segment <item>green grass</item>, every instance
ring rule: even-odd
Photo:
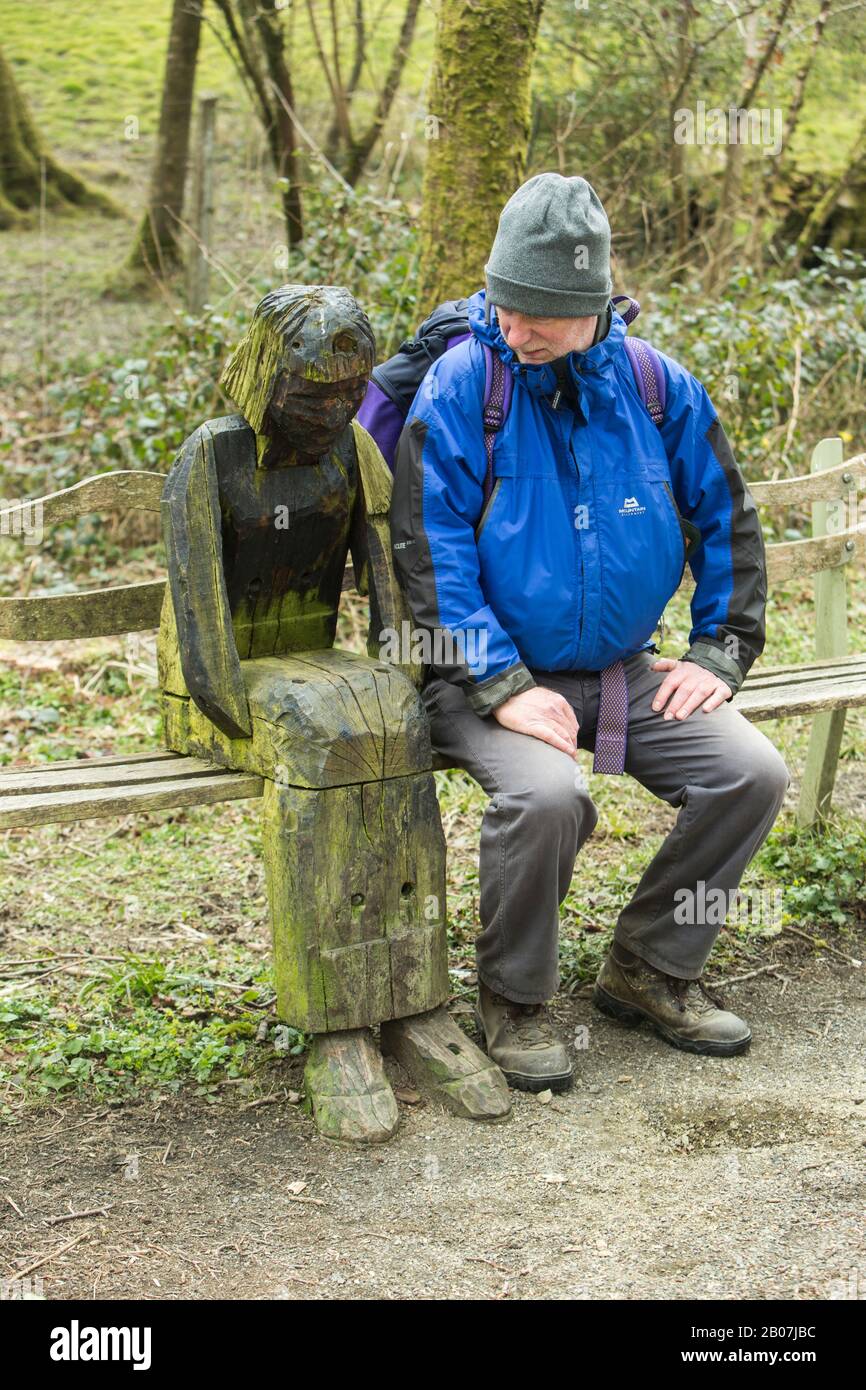
[[[145,5],[124,0],[108,6],[99,0],[78,0],[72,8],[62,0],[40,0],[36,6],[1,0],[0,29],[4,50],[47,140],[63,152],[82,160],[93,156],[125,166],[149,159],[156,133],[172,0],[151,0]],[[196,77],[196,92],[212,92],[220,96],[220,114],[247,112],[248,102],[231,59],[214,32],[225,30],[214,6],[206,7]],[[326,120],[327,88],[315,53],[305,7],[298,5],[287,46],[303,119],[320,114]],[[368,36],[368,67],[360,85],[360,117],[370,105],[371,73],[376,84],[382,81],[402,18],[402,6],[385,5]],[[427,6],[422,7],[397,109],[409,114],[425,75],[432,49],[433,13]],[[125,123],[130,116],[138,120],[139,140],[126,139]],[[348,26],[342,30],[346,58],[350,53],[351,33]],[[323,34],[329,51],[330,36]]]
[[[102,1097],[122,1096],[139,1087],[176,1090],[187,1082],[208,1096],[225,1080],[242,1077],[269,1086],[282,1059],[303,1049],[303,1036],[279,1023],[274,1012],[258,825],[254,810],[230,804],[213,812],[165,813],[128,821],[100,821],[3,835],[0,856],[0,918],[13,938],[0,984],[0,1079],[8,1114],[19,1100],[65,1091]],[[126,719],[116,747],[155,747],[152,730],[133,736],[134,719]],[[103,729],[89,725],[99,746]]]
[[[251,982],[248,988],[240,988],[236,979],[226,974],[223,960],[216,966],[224,978],[202,978],[169,962],[128,955],[115,964],[92,962],[88,983],[71,998],[52,988],[0,1000],[0,1033],[12,1056],[0,1070],[9,1091],[37,1098],[66,1091],[96,1098],[123,1097],[142,1086],[177,1092],[183,1084],[192,1084],[199,1095],[213,1097],[223,1081],[245,1078],[266,1084],[281,1057],[301,1054],[306,1043],[302,1034],[276,1022],[268,1013],[273,997],[268,983]],[[51,960],[42,960],[40,968],[50,970]]]
[[[171,7],[170,0],[152,0],[146,5],[128,3],[105,5],[92,0],[70,7],[59,0],[41,0],[37,6],[6,0],[0,6],[0,26],[5,51],[47,142],[68,156],[83,161],[95,155],[126,167],[149,159],[156,131]],[[200,90],[208,89],[235,103],[238,83],[227,56],[207,26],[203,34],[197,78]],[[126,139],[125,123],[130,116],[138,120],[138,140]]]

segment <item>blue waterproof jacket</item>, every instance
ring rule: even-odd
[[[685,656],[719,675],[735,692],[763,647],[766,592],[765,551],[757,513],[707,391],[684,367],[659,353],[667,381],[664,425],[656,427],[642,404],[623,344],[627,325],[614,309],[606,336],[585,352],[572,352],[564,359],[575,391],[556,395],[557,375],[551,363],[521,364],[506,343],[492,309],[488,320],[483,289],[469,299],[471,338],[445,352],[430,367],[413,401],[398,443],[390,519],[394,563],[416,626],[435,636],[443,630],[457,638],[455,659],[429,662],[430,672],[463,687],[470,705],[481,715],[536,682],[530,671],[597,670],[648,647],[667,602],[679,586],[688,557],[695,579],[689,652]],[[498,352],[514,376],[511,409],[494,445],[494,489],[482,513],[486,461],[482,419],[485,370],[482,341]]]

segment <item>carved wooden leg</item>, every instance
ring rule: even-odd
[[[311,1043],[305,1071],[305,1087],[319,1133],[333,1139],[358,1142],[383,1142],[391,1138],[398,1125],[398,1107],[385,1073],[380,1054],[369,1028],[360,1028],[334,1033],[317,1035]]]
[[[511,1114],[511,1100],[507,1083],[501,1071],[464,1033],[443,1007],[427,1012],[384,1022],[381,1029],[381,1044],[383,1052],[396,1058],[412,1076],[419,1090],[442,1102],[454,1115],[485,1121],[501,1121]]]
[[[266,782],[263,800],[263,846],[273,934],[278,1013],[281,1019],[308,1033],[323,1034],[373,1026],[384,1019],[430,1010],[448,998],[447,951],[445,927],[444,842],[432,774],[417,775],[325,789],[305,789]]]

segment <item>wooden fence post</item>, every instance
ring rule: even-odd
[[[208,94],[200,97],[198,104],[198,116],[194,157],[192,223],[194,241],[189,263],[188,300],[190,311],[194,314],[200,314],[207,300],[209,272],[208,258],[213,208],[213,161],[217,96]]]
[[[808,751],[801,786],[797,817],[800,828],[809,829],[825,818],[829,812],[847,709],[843,708],[814,714]],[[845,566],[819,572],[815,577],[815,594],[816,658],[833,660],[847,655],[847,603]],[[836,534],[847,527],[848,502],[841,498],[833,501],[819,501],[812,504],[812,535]],[[835,437],[821,440],[813,450],[811,472],[815,473],[842,463],[844,458],[842,439]]]

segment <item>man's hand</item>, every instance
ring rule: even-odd
[[[537,686],[511,697],[492,711],[493,716],[503,727],[538,738],[576,758],[577,752],[578,723],[572,707],[562,695],[547,688]]]
[[[666,706],[664,719],[685,719],[700,705],[705,712],[710,712],[734,695],[731,688],[718,677],[695,662],[684,662],[667,658],[662,658],[652,663],[651,669],[669,671],[668,675],[660,686],[654,698],[652,708],[658,711]]]

